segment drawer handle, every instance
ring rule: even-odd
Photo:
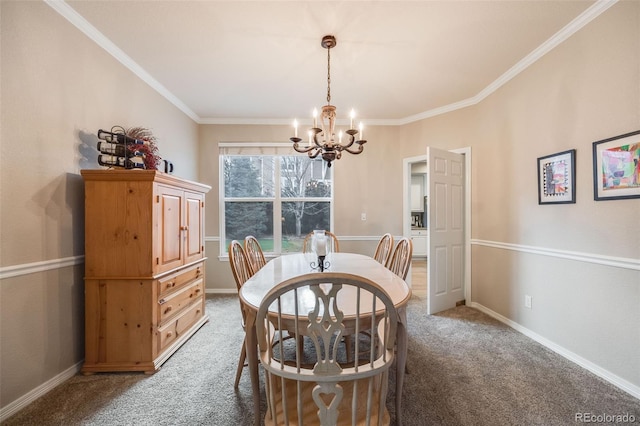
[[[182,226],[181,225],[180,230],[185,231],[189,230],[188,229],[188,226]]]
[[[200,292],[201,290],[202,289],[198,288],[194,290],[196,291],[195,292],[196,294]]]
[[[174,281],[167,282],[167,286],[166,284],[167,288],[169,288],[174,287],[176,283],[174,282],[176,281]]]
[[[167,331],[166,337],[168,338],[172,336],[173,334],[170,330],[168,333]]]
[[[158,303],[161,305],[167,302],[166,301],[165,299],[164,299],[160,299]]]
[[[165,310],[164,312],[165,314],[169,313],[172,309],[172,306],[168,306]]]

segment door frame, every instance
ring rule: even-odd
[[[465,155],[465,206],[464,210],[465,220],[465,233],[464,240],[465,250],[464,279],[464,290],[465,300],[467,304],[471,304],[471,295],[472,291],[471,286],[471,232],[472,228],[471,213],[471,185],[472,181],[471,176],[471,147],[466,147],[462,148],[448,150],[452,152]],[[427,154],[423,155],[403,158],[403,224],[402,228],[404,237],[411,238],[410,211],[410,201],[411,165],[415,163],[427,161]],[[410,272],[407,278],[407,282],[411,288],[411,275]]]

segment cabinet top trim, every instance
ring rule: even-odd
[[[155,170],[138,170],[134,169],[130,170],[122,169],[86,169],[79,171],[85,181],[145,181],[169,184],[179,186],[184,188],[206,193],[211,189],[211,186],[200,183],[187,180],[165,173]]]

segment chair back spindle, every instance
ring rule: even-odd
[[[244,238],[244,247],[248,263],[251,270],[251,275],[254,274],[266,264],[266,260],[263,251],[259,242],[255,237],[250,235]]]
[[[387,264],[392,254],[394,241],[393,236],[389,233],[385,233],[380,239],[375,250],[374,259],[383,265]]]

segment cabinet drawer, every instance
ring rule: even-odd
[[[428,234],[428,230],[426,229],[421,229],[417,230],[415,229],[411,231],[411,235],[414,236],[427,236]]]
[[[179,312],[199,297],[204,294],[204,279],[199,279],[191,285],[181,290],[174,292],[163,298],[159,298],[158,324],[163,324],[168,319]]]
[[[204,264],[200,263],[173,274],[169,275],[158,280],[158,295],[162,298],[167,294],[174,291],[196,279],[201,278],[204,274]]]
[[[204,314],[204,296],[200,296],[198,300],[167,324],[158,329],[159,336],[158,341],[158,346],[159,352],[163,351],[166,347],[175,341],[193,326]]]

